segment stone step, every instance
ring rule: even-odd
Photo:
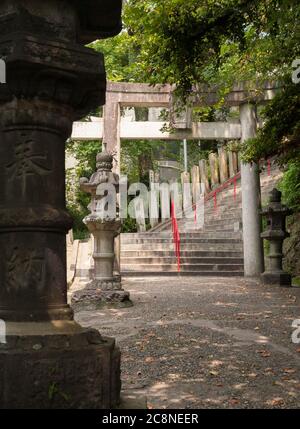
[[[226,272],[234,271],[232,272],[239,271],[243,271],[243,264],[233,264],[229,265],[227,264],[199,264],[181,263],[181,271],[188,271],[199,272],[204,271],[209,272],[207,271],[215,272],[228,271]],[[164,264],[160,263],[158,264],[134,264],[128,265],[130,264],[121,265],[121,272],[123,268],[126,272],[137,271],[165,272],[177,270],[177,263],[169,264]]]
[[[181,251],[190,251],[188,250],[198,251],[243,251],[242,243],[232,243],[226,244],[217,243],[213,244],[203,243],[198,243],[194,244],[188,243],[181,243]],[[166,244],[134,244],[136,245],[130,244],[122,247],[122,251],[128,251],[126,250],[137,251],[170,251],[174,250],[174,243]]]
[[[224,225],[218,225],[220,224],[212,225],[205,225],[201,228],[199,228],[195,222],[187,222],[189,223],[182,224],[178,224],[178,226],[183,234],[189,230],[190,229],[196,233],[200,235],[206,235],[204,234],[211,235],[215,232],[216,232],[219,238],[220,234],[221,233],[227,233],[227,235],[231,234],[234,230],[234,221],[232,224],[224,223]],[[220,235],[223,236],[223,234]]]
[[[218,201],[217,204],[217,208],[215,208],[214,204],[205,205],[204,209],[206,213],[214,214],[217,212],[221,212],[230,211],[231,213],[236,212],[241,212],[242,210],[241,204],[232,204],[228,202],[222,202]]]
[[[223,240],[234,239],[241,239],[242,235],[240,231],[233,233],[233,229],[226,231],[220,229],[216,229],[211,231],[207,231],[202,229],[197,229],[193,226],[193,230],[188,232],[182,231],[181,236],[182,240],[209,239],[219,239]],[[172,231],[165,231],[160,234],[152,234],[148,233],[138,234],[131,234],[124,236],[123,234],[121,237],[121,243],[123,244],[135,242],[143,240],[149,242],[156,242],[158,241],[165,242],[169,240],[173,241],[173,235]],[[187,226],[191,227],[193,224]]]
[[[225,233],[219,236],[215,235],[213,236],[209,234],[197,234],[197,237],[185,236],[183,233],[179,239],[182,244],[189,243],[187,244],[205,243],[222,243],[226,244],[231,243],[241,243],[241,233],[239,232],[237,233]],[[151,243],[156,244],[173,244],[173,237],[167,238],[155,238],[149,237],[151,238],[137,238],[121,240],[121,245],[124,246],[128,245],[151,244]]]
[[[222,251],[218,250],[214,251],[200,250],[181,250],[181,257],[192,258],[198,257],[203,258],[209,257],[210,258],[227,258],[225,257],[234,258],[243,258],[243,252],[239,251]],[[121,258],[134,257],[175,257],[176,255],[175,250],[168,251],[154,250],[143,250],[139,251],[131,250],[121,250]]]
[[[234,232],[235,223],[242,222],[241,195],[240,183],[238,183],[235,201],[233,187],[228,188],[217,195],[217,210],[214,206],[214,198],[207,201],[205,205],[204,224],[203,228],[197,228],[194,218],[194,210],[189,210],[188,216],[177,220],[181,236],[181,273],[177,272],[177,263],[172,234],[172,225],[170,221],[164,223],[155,233],[127,234],[122,237],[121,258],[122,275],[127,276],[188,276],[216,276],[220,277],[243,276],[243,248],[241,231]],[[269,184],[273,186],[273,182],[264,179],[263,193],[269,189]]]
[[[132,265],[156,265],[160,264],[164,266],[168,264],[176,264],[177,262],[175,255],[172,257],[157,257],[153,256],[143,257],[137,256],[125,257],[121,255],[121,265],[131,266]],[[180,259],[182,264],[193,264],[197,265],[208,264],[212,264],[233,265],[238,264],[243,265],[243,258],[225,257],[185,257],[181,255]]]
[[[212,219],[214,218],[207,218],[205,219],[204,228],[212,226],[217,226],[221,227],[224,226],[233,225],[237,222],[241,222],[242,218],[242,216],[237,216],[233,217],[229,217],[225,219],[223,218],[218,219],[218,218]]]
[[[121,270],[121,274],[123,278],[130,277],[164,277],[173,276],[184,277],[188,276],[209,277],[244,277],[244,271],[222,271],[218,272],[206,271],[182,271],[178,272],[176,266],[176,270],[172,271],[163,271],[159,272],[151,271],[131,271]]]

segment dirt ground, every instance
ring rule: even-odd
[[[122,309],[98,309],[82,306],[76,309],[76,320],[83,325],[98,328],[103,335],[115,337],[122,352],[122,379],[124,392],[147,396],[149,408],[186,409],[217,408],[298,408],[300,404],[300,344],[292,343],[293,321],[300,318],[300,288],[267,287],[243,278],[152,278],[126,279],[123,287],[130,292],[134,307]]]

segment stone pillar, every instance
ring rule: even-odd
[[[141,197],[137,197],[135,200],[135,216],[138,232],[142,233],[146,232],[146,228],[145,213],[144,201]]]
[[[150,223],[152,228],[156,226],[159,222],[159,183],[151,182],[150,184],[150,188],[149,209],[149,213]]]
[[[223,183],[227,181],[229,177],[228,174],[228,162],[227,153],[223,146],[220,146],[218,149],[219,161],[220,179],[221,183]]]
[[[120,104],[111,96],[110,92],[106,92],[106,100],[103,113],[103,143],[105,143],[108,151],[114,154],[114,159],[113,172],[114,170],[119,176],[121,172],[121,142],[120,135],[121,119]],[[115,240],[115,270],[118,275],[120,275],[121,247],[120,236],[117,236]]]
[[[237,152],[233,151],[228,151],[229,169],[229,173],[230,177],[234,177],[237,174],[238,170],[238,157]]]
[[[202,186],[204,189],[205,194],[209,193],[210,189],[209,179],[208,178],[208,174],[207,161],[204,159],[203,159],[199,161],[200,179]]]
[[[283,242],[289,235],[286,230],[286,217],[291,214],[291,211],[285,206],[281,204],[281,192],[276,189],[273,189],[270,194],[269,205],[262,210],[262,214],[267,220],[267,226],[265,231],[261,234],[262,238],[268,240],[270,244],[270,249],[268,257],[269,263],[268,269],[262,274],[262,279],[265,284],[276,284],[281,286],[290,287],[291,285],[291,276],[287,273],[283,271],[283,266],[282,262],[283,258]]]
[[[106,98],[106,103],[104,109],[103,135],[103,141],[107,146],[108,151],[114,154],[115,161],[113,169],[116,173],[120,175],[120,170],[121,160],[120,155],[121,151],[120,128],[120,104],[110,97],[110,93],[108,91]]]
[[[200,174],[199,167],[197,166],[193,166],[191,170],[192,184],[192,190],[193,202],[196,203],[197,201],[197,194],[199,193],[200,189]]]
[[[182,185],[185,183],[190,183],[190,173],[188,172],[182,172],[181,175],[181,181]]]
[[[241,177],[242,199],[243,236],[244,252],[244,272],[246,277],[256,277],[260,276],[264,269],[263,246],[261,235],[261,213],[260,215],[261,205],[260,178],[258,165],[254,163],[250,164],[241,163]],[[257,129],[256,110],[254,105],[248,104],[244,104],[240,106],[240,118],[242,130],[242,142],[255,137]]]
[[[218,155],[215,153],[210,153],[209,156],[209,160],[211,176],[211,185],[213,189],[217,187],[219,184],[219,174],[218,159]]]
[[[181,175],[182,193],[182,203],[184,215],[186,217],[191,210],[192,204],[192,196],[190,178],[190,173],[184,171]]]
[[[72,310],[67,303],[66,260],[66,235],[72,225],[72,220],[65,208],[65,141],[71,134],[73,121],[78,120],[105,101],[105,74],[103,56],[83,46],[98,37],[117,34],[120,30],[121,1],[115,0],[104,10],[103,5],[94,3],[88,8],[82,8],[83,2],[63,2],[56,0],[28,1],[11,0],[0,4],[0,57],[5,59],[7,67],[7,84],[0,85],[0,286],[0,318],[6,322],[6,344],[0,344],[0,408],[110,408],[118,405],[120,392],[120,355],[113,339],[105,339],[95,330],[83,328],[74,321]],[[105,20],[106,12],[109,20]]]

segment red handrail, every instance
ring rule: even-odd
[[[178,224],[176,216],[175,209],[174,201],[172,199],[171,204],[171,211],[172,225],[173,239],[175,246],[175,252],[177,260],[177,267],[179,273],[180,271],[181,266],[180,253],[180,235],[178,227]]]

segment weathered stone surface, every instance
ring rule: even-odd
[[[113,404],[119,404],[120,383],[116,380],[116,384],[111,384],[110,378],[118,373],[119,351],[115,346],[114,340],[109,338],[102,338],[97,330],[91,329],[82,329],[72,321],[73,327],[67,326],[65,330],[57,329],[58,333],[46,334],[47,330],[46,324],[34,324],[34,330],[28,332],[25,327],[22,333],[9,335],[7,344],[0,344],[0,365],[2,370],[0,380],[1,408],[109,408]],[[51,332],[51,327],[47,329]]]
[[[209,156],[210,171],[211,177],[211,185],[212,189],[213,189],[219,186],[219,172],[218,161],[218,157],[216,153],[210,153]]]
[[[228,171],[228,158],[227,153],[224,147],[222,146],[221,145],[218,149],[219,161],[220,179],[221,183],[224,183],[229,178]]]
[[[94,264],[93,275],[93,281],[86,285],[85,289],[76,293],[73,297],[72,302],[97,302],[100,304],[117,304],[126,302],[127,305],[132,305],[129,298],[129,293],[123,291],[121,283],[121,276],[114,276],[115,258],[116,251],[115,246],[116,239],[119,235],[121,230],[121,222],[117,208],[117,193],[119,189],[119,176],[112,172],[113,162],[113,156],[106,151],[106,144],[104,150],[97,155],[97,170],[91,177],[89,181],[86,177],[81,179],[81,189],[90,194],[92,198],[90,206],[91,213],[85,217],[84,222],[91,233],[93,237],[94,246],[93,257]],[[105,189],[100,190],[101,185],[105,185]]]
[[[208,175],[208,168],[207,161],[204,159],[203,159],[199,161],[199,166],[201,183],[202,189],[206,194],[209,193],[210,189],[210,187]]]
[[[281,192],[274,188],[270,193],[269,202],[268,206],[262,210],[262,215],[266,217],[267,223],[266,230],[261,235],[261,237],[269,241],[270,247],[268,258],[269,262],[267,270],[262,275],[262,279],[264,283],[271,284],[277,284],[281,286],[291,286],[291,276],[283,271],[282,260],[283,262],[283,242],[289,235],[286,230],[286,218],[291,212],[287,207],[281,204]]]
[[[73,322],[73,312],[67,303],[66,264],[66,234],[72,225],[72,220],[65,208],[65,141],[70,136],[73,122],[105,102],[106,84],[103,56],[81,45],[96,38],[112,35],[120,30],[120,16],[121,0],[83,2],[63,0],[3,0],[0,5],[0,56],[5,60],[7,68],[7,83],[0,86],[0,318],[5,320],[7,328],[7,344],[0,344],[0,403],[2,408],[110,408],[119,402],[120,381],[119,366],[119,352],[114,345],[114,340],[104,341],[98,332],[84,330]]]
[[[129,292],[123,290],[120,280],[117,279],[113,282],[102,282],[95,280],[91,281],[84,289],[76,291],[72,296],[72,304],[75,309],[77,304],[94,304],[97,306],[106,306],[112,305],[115,307],[130,307],[133,305],[131,301]]]
[[[261,232],[261,216],[260,212],[261,206],[261,192],[260,185],[259,168],[256,163],[242,163],[240,169],[241,172],[243,228],[244,258],[244,271],[246,277],[259,277],[264,270],[263,243],[260,236]],[[256,108],[254,104],[246,103],[240,106],[240,118],[242,129],[242,142],[246,141],[250,138],[255,138],[257,130],[257,123]]]
[[[283,260],[284,269],[289,272],[294,276],[300,277],[300,213],[292,215],[288,219],[287,224],[290,235],[290,237],[285,240],[283,246],[284,262]]]
[[[238,152],[228,151],[229,173],[229,176],[232,177],[236,175],[238,171]]]

